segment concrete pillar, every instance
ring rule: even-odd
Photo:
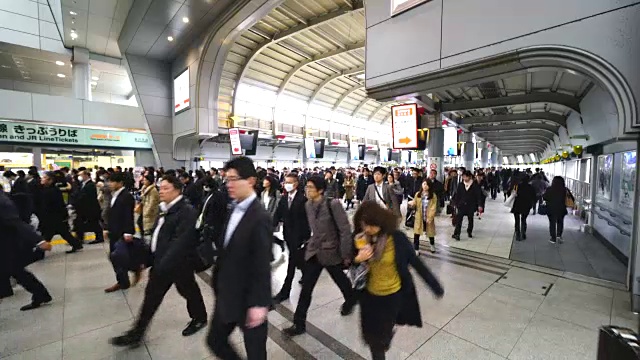
[[[496,166],[502,166],[503,164],[503,158],[502,153],[499,149],[495,148],[494,147],[494,152],[496,155]]]
[[[482,141],[484,142],[479,143],[479,148],[483,150],[481,150],[480,158],[480,162],[481,166],[483,169],[488,167],[488,144],[486,141]]]
[[[437,170],[438,174],[437,178],[440,180],[443,179],[443,170],[444,148],[444,129],[440,126],[441,127],[431,128],[429,132],[428,155],[428,164],[430,169],[432,164],[435,164],[435,169]]]
[[[498,165],[498,152],[497,148],[493,147],[492,148],[491,156],[490,158],[490,162],[492,167],[497,167]]]
[[[72,85],[74,96],[78,99],[92,101],[91,88],[91,67],[89,61],[89,51],[84,48],[73,47],[73,54],[72,62],[73,66],[73,80]]]
[[[33,166],[37,167],[38,171],[42,169],[42,149],[39,147],[34,147],[33,149],[32,147],[33,157]]]
[[[475,158],[475,145],[472,140],[472,133],[463,133],[459,135],[460,141],[464,143],[464,148],[462,158],[463,156],[463,165],[468,171],[473,171],[473,166]]]
[[[632,289],[632,307],[634,312],[640,312],[640,246],[638,245],[640,240],[640,192],[638,191],[640,184],[640,176],[636,176],[634,207],[632,230],[632,246],[629,264],[630,284],[626,284]],[[640,162],[636,161],[636,174],[638,174],[640,169]],[[640,150],[640,142],[638,140],[636,150]],[[592,164],[592,169],[597,168],[597,164]],[[596,184],[595,180],[592,184]]]

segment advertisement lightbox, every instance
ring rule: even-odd
[[[177,114],[190,108],[190,98],[189,75],[189,68],[188,68],[177,76],[174,80],[173,86],[174,104],[174,113]]]
[[[232,155],[242,155],[242,147],[241,145],[239,129],[235,128],[230,128],[229,131]]]
[[[304,139],[304,143],[306,158],[309,159],[316,159],[315,145],[315,141],[314,138],[309,137]]]
[[[353,141],[350,145],[350,156],[351,160],[359,161],[360,160],[359,155],[359,146],[357,143],[353,143]]]
[[[393,146],[394,149],[404,149],[406,150],[418,148],[418,121],[417,104],[404,104],[404,105],[391,106],[392,122]]]

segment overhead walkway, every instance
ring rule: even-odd
[[[596,359],[597,328],[604,323],[635,327],[638,320],[630,311],[629,294],[620,286],[587,278],[569,279],[566,274],[523,264],[508,259],[442,247],[440,253],[422,257],[445,285],[446,295],[441,301],[435,300],[422,282],[417,286],[424,323],[422,328],[399,328],[388,358],[420,360],[429,359],[582,359]],[[112,347],[106,340],[127,330],[140,306],[146,281],[124,292],[104,294],[102,290],[113,282],[113,274],[103,245],[88,245],[83,252],[67,256],[59,246],[43,261],[32,265],[30,269],[46,284],[55,299],[52,303],[30,312],[20,312],[19,307],[29,302],[29,296],[20,288],[16,288],[16,295],[0,302],[0,359],[92,360],[105,359],[213,359],[205,344],[205,330],[187,339],[179,334],[188,320],[185,302],[174,289],[170,290],[151,327],[143,346],[133,350]],[[295,279],[291,299],[279,305],[269,315],[269,359],[366,359],[370,355],[360,339],[358,312],[343,318],[338,314],[342,301],[340,293],[327,274],[323,274],[314,292],[307,334],[289,340],[281,331],[290,325],[300,290]],[[201,273],[198,278],[208,310],[212,311],[215,300],[208,283],[211,274]],[[273,291],[278,291],[286,272],[286,264],[281,264],[273,273]],[[232,338],[235,345],[242,348],[242,337],[236,332]]]
[[[436,218],[436,226],[437,230],[436,243],[442,246],[494,256],[532,265],[553,269],[559,274],[566,273],[581,275],[624,284],[627,274],[627,267],[599,240],[589,233],[580,231],[581,220],[569,214],[565,219],[564,244],[553,244],[549,242],[548,217],[540,215],[530,215],[527,220],[528,225],[527,239],[523,241],[515,241],[514,232],[514,219],[509,209],[503,206],[503,194],[499,194],[495,201],[488,198],[482,220],[475,218],[473,236],[470,240],[466,235],[466,218],[464,221],[461,241],[452,240],[453,228],[449,216],[441,215]],[[413,232],[407,231],[411,236]],[[423,235],[422,241],[426,243]]]

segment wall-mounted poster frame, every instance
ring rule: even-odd
[[[597,183],[596,196],[610,201],[612,200],[612,190],[613,170],[613,166],[614,158],[613,154],[599,155],[597,164],[598,168]]]
[[[432,0],[391,0],[391,17],[395,16],[412,8],[424,3],[431,1]]]
[[[636,180],[637,172],[636,174],[637,152],[635,151],[622,152],[621,178],[619,198],[619,206],[626,208],[633,209],[634,205]]]

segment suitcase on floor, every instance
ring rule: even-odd
[[[640,359],[640,343],[637,334],[632,330],[615,326],[604,326],[600,328],[599,336],[597,360],[635,360]]]

